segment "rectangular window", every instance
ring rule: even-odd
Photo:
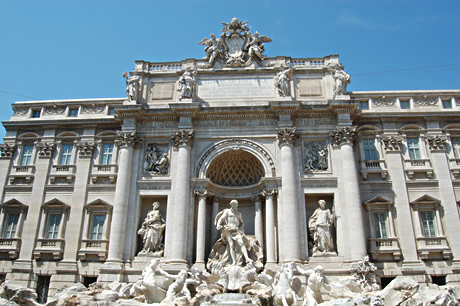
[[[369,102],[367,101],[360,101],[359,104],[359,109],[364,110],[369,110]]]
[[[41,114],[41,110],[32,110],[32,118],[40,118]]]
[[[405,100],[407,101],[402,100],[401,102],[400,100],[400,108],[403,109],[410,109],[410,101]]]
[[[3,232],[3,238],[15,238],[16,236],[16,232],[19,219],[19,214],[17,213],[8,213],[6,216],[6,221]]]
[[[90,236],[92,240],[102,240],[103,230],[104,225],[106,217],[106,215],[93,215],[92,219],[91,236]]]
[[[25,145],[23,148],[23,149],[20,161],[20,165],[22,166],[26,166],[30,165],[32,157],[33,147],[33,145]]]
[[[114,144],[112,143],[104,143],[102,149],[102,153],[101,164],[106,165],[108,165],[112,163],[112,159]]]
[[[388,213],[384,212],[373,213],[374,221],[374,225],[376,238],[388,238],[387,229],[386,218],[387,220],[387,214]]]
[[[424,237],[436,237],[436,234],[434,220],[434,213],[431,211],[422,211],[420,212],[421,216],[422,228],[422,233]]]
[[[78,117],[78,109],[76,108],[71,108],[70,110],[69,108],[68,116],[71,117]]]
[[[378,160],[378,153],[375,146],[375,139],[373,138],[363,138],[363,142],[364,154],[365,160]]]
[[[407,140],[408,146],[409,156],[411,160],[416,160],[421,159],[421,157],[419,145],[419,138],[417,137],[408,137]]]
[[[453,137],[455,138],[451,138],[453,151],[454,151],[454,155],[456,159],[460,159],[460,137]]]
[[[73,145],[71,144],[64,144],[63,146],[62,144],[61,151],[59,160],[59,164],[62,165],[69,165],[71,164],[71,160],[73,148]]]
[[[442,100],[442,107],[445,109],[451,109],[452,107],[452,102],[449,98],[449,100]]]
[[[57,239],[59,235],[59,229],[62,216],[62,214],[51,214],[49,215],[48,216],[48,222],[47,229],[45,237],[47,239]]]

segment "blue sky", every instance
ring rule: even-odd
[[[361,1],[348,0],[298,1],[245,0],[221,1],[178,0],[174,1],[109,0],[49,1],[0,0],[0,121],[8,120],[12,114],[11,104],[16,101],[27,100],[124,97],[125,87],[121,72],[133,70],[135,60],[160,61],[177,61],[188,58],[200,58],[204,56],[203,47],[197,43],[211,33],[220,33],[222,21],[229,22],[233,16],[248,22],[252,29],[272,38],[273,42],[266,44],[267,56],[317,57],[338,53],[345,69],[351,76],[350,90],[460,89],[460,1],[373,0]],[[0,127],[0,138],[4,137],[4,129]]]

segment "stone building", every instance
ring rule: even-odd
[[[203,269],[219,234],[213,223],[220,210],[228,207],[231,199],[238,199],[246,234],[255,237],[262,248],[265,267],[276,268],[280,263],[294,261],[307,267],[322,264],[330,276],[349,275],[352,264],[368,253],[378,268],[377,275],[383,285],[397,275],[410,275],[420,283],[439,283],[460,284],[460,228],[459,207],[460,187],[460,90],[393,91],[347,92],[350,76],[345,73],[337,55],[315,58],[265,57],[264,48],[271,41],[269,37],[250,32],[246,22],[226,23],[219,38],[213,36],[200,42],[205,48],[206,58],[173,62],[136,61],[134,70],[126,75],[127,98],[15,102],[13,106],[14,113],[9,121],[3,122],[6,132],[0,158],[0,195],[1,208],[0,269],[1,277],[32,288],[52,292],[67,283],[102,281],[136,281],[152,256],[160,256],[165,269],[174,272],[192,267]],[[315,245],[309,220],[322,198],[334,218],[329,230],[334,246],[325,252],[313,253]],[[165,225],[154,255],[143,249],[143,237],[138,233],[154,201]]]

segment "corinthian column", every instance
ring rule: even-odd
[[[170,254],[171,258],[169,260],[173,263],[186,263],[187,238],[189,203],[190,196],[189,191],[190,169],[190,149],[193,139],[193,130],[179,130],[171,136],[174,146],[178,151],[176,178],[175,201],[173,211],[174,216],[172,241]]]
[[[350,247],[351,260],[356,260],[367,254],[366,245],[366,238],[364,230],[364,225],[361,204],[359,184],[359,177],[357,172],[353,149],[353,143],[356,136],[355,127],[343,127],[330,132],[331,141],[335,145],[340,147],[341,173],[339,186],[341,194],[340,198],[341,200],[342,210],[347,210],[347,225],[349,241],[354,243]]]
[[[128,204],[131,182],[131,168],[133,151],[136,146],[141,143],[141,139],[136,135],[136,131],[118,131],[118,139],[115,145],[119,146],[118,175],[116,184],[116,188],[114,200],[113,216],[111,225],[108,256],[107,262],[122,262],[122,261],[126,230],[126,224],[128,212]]]
[[[297,182],[296,181],[296,173],[294,157],[294,151],[293,147],[297,140],[296,129],[294,128],[277,129],[277,137],[281,152],[281,166],[282,188],[282,192],[280,192],[280,197],[282,208],[282,224],[280,224],[281,235],[280,248],[284,249],[282,261],[285,262],[299,262],[300,260],[298,210],[298,201],[296,191]]]

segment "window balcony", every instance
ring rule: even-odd
[[[393,260],[398,261],[401,259],[401,251],[398,240],[397,238],[368,238],[369,248],[369,252],[374,260],[379,260],[379,258],[384,259],[385,256],[388,257],[388,255],[393,257]]]
[[[31,165],[24,166],[20,165],[15,165],[12,170],[10,174],[9,179],[10,184],[14,184],[15,183],[19,180],[24,180],[25,183],[30,183],[33,181],[35,170],[35,166]]]
[[[460,177],[460,159],[449,159],[449,162],[450,170],[452,174],[455,179],[459,179]]]
[[[94,184],[99,182],[100,181],[107,181],[111,184],[113,184],[116,182],[118,169],[118,165],[114,164],[109,164],[105,165],[101,164],[97,164],[93,166],[93,167],[91,175],[91,182]]]
[[[378,174],[384,180],[387,178],[388,174],[386,164],[384,160],[361,160],[360,163],[361,170],[360,171],[363,180],[367,180],[369,176],[369,174]]]
[[[37,246],[33,252],[34,259],[47,259],[58,260],[62,259],[63,254],[65,245],[65,239],[48,239],[42,238],[38,239]]]
[[[420,173],[430,179],[434,178],[433,177],[433,170],[430,159],[406,159],[408,160],[404,160],[404,166],[406,174],[409,179],[415,179],[417,174]]]
[[[78,253],[78,256],[80,260],[89,260],[93,258],[94,259],[100,261],[105,261],[107,257],[108,251],[108,240],[97,240],[85,239],[83,240],[82,241],[82,246]]]
[[[19,255],[21,244],[21,239],[19,238],[0,238],[0,254],[3,254],[10,259],[15,259],[19,257]]]
[[[69,184],[72,183],[75,177],[76,166],[74,165],[52,165],[52,167],[50,175],[50,183],[53,184],[60,181],[63,181]]]
[[[416,237],[418,253],[421,259],[424,260],[438,259],[442,259],[446,260],[451,259],[452,253],[448,245],[445,237],[441,236],[437,237]]]

